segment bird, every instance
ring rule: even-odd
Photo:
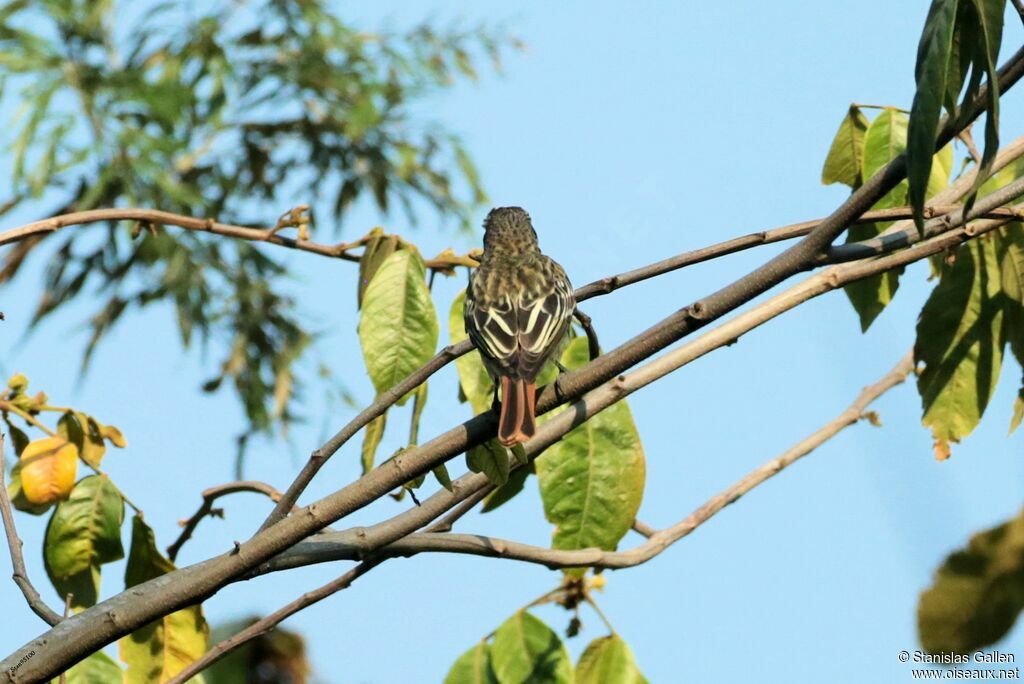
[[[574,291],[566,272],[558,263],[541,252],[530,215],[519,206],[493,208],[484,219],[484,248],[477,267],[470,276],[463,312],[467,334],[480,353],[485,367],[495,384],[496,395],[501,394],[497,439],[504,447],[511,447],[532,437],[536,431],[535,408],[536,378],[549,360],[558,358],[567,340],[567,334],[575,306]]]

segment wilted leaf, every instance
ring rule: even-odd
[[[526,611],[519,610],[496,630],[491,650],[491,661],[494,672],[501,684],[524,684],[528,683],[561,684],[573,684],[573,671],[569,655],[557,634],[543,622]]]
[[[1002,639],[1012,627],[1024,605],[1024,516],[1019,516],[1011,521],[973,536],[966,548],[950,555],[938,570],[933,585],[922,594],[918,607],[918,631],[922,646],[929,652],[970,653],[984,648]]]
[[[29,443],[22,452],[18,467],[22,491],[30,504],[48,504],[67,497],[72,490],[77,470],[78,449],[62,437],[57,436],[40,439]]]
[[[80,480],[72,490],[69,498],[58,505],[50,519],[46,532],[44,546],[44,560],[47,573],[59,595],[74,594],[73,607],[87,607],[93,605],[98,598],[100,565],[121,559],[124,555],[120,534],[120,528],[124,518],[124,504],[120,493],[105,476],[93,475]]]
[[[619,401],[577,427],[548,449],[535,463],[541,495],[548,520],[556,525],[552,545],[558,549],[580,549],[594,547],[612,551],[632,525],[643,495],[645,476],[645,462],[641,442],[627,403]],[[589,357],[586,338],[573,340],[563,355],[562,362],[569,370],[584,365]]]
[[[458,658],[444,679],[444,684],[500,684],[493,671],[490,661],[490,648],[486,641],[481,641]]]
[[[438,336],[438,325],[436,313],[425,279],[425,269],[420,255],[410,250],[404,249],[395,252],[385,260],[367,287],[359,324],[359,335],[368,372],[378,393],[386,391],[427,362],[435,352]],[[408,395],[397,402],[400,406],[407,399]]]
[[[458,358],[455,362],[462,391],[472,408],[474,415],[490,410],[494,394],[494,385],[481,360],[479,351],[474,349],[468,353]],[[463,313],[466,290],[462,290],[452,303],[449,316],[449,327],[450,341],[454,345],[468,338],[465,328]]]
[[[915,361],[926,364],[918,378],[918,388],[922,400],[924,425],[930,427],[939,453],[971,432],[977,425],[994,391],[1000,368],[1004,344],[1000,265],[996,240],[990,236],[973,240],[957,249],[955,263],[945,272],[922,309],[918,323],[915,347]]]
[[[185,608],[158,619],[118,641],[121,660],[127,665],[125,684],[148,684],[166,681],[204,654],[207,648],[208,627],[200,605]],[[129,588],[165,574],[175,569],[174,564],[162,556],[156,546],[153,531],[136,515],[133,519],[131,547],[125,573],[125,587]]]
[[[843,183],[854,189],[863,184],[862,165],[865,133],[868,128],[868,120],[858,107],[851,105],[842,121],[825,160],[821,178],[823,184]]]
[[[641,673],[637,666],[631,648],[617,635],[613,634],[593,640],[580,657],[577,665],[575,684],[604,684],[608,683],[623,684],[646,684],[647,680]]]

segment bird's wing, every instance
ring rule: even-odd
[[[517,297],[505,295],[485,304],[468,297],[465,312],[467,331],[473,342],[504,374],[532,380],[538,374],[564,337],[575,306],[573,292],[565,276],[553,278],[552,287],[534,297],[524,290]]]

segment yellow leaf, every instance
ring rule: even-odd
[[[122,432],[114,426],[110,425],[104,425],[101,429],[102,435],[107,439],[115,446],[121,448],[125,448],[127,444]]]
[[[77,470],[78,448],[61,437],[50,437],[30,442],[21,453],[20,465],[21,485],[25,496],[29,502],[36,504],[45,504],[66,498],[73,487]]]

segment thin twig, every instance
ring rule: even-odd
[[[22,553],[23,544],[17,532],[5,481],[5,467],[3,455],[4,447],[4,436],[0,433],[0,514],[2,518],[12,563],[12,578],[23,594],[29,606],[43,621],[52,626],[56,625],[62,621],[61,616],[48,607],[32,584],[28,576]]]
[[[193,676],[226,655],[254,638],[274,628],[286,618],[334,593],[349,587],[354,580],[387,559],[383,558],[368,558],[338,578],[312,591],[305,594],[281,609],[265,617],[244,630],[211,648],[204,656],[194,662],[175,679],[170,680],[169,684],[179,681],[184,682],[187,677]],[[425,531],[432,533],[442,533],[451,530],[455,522],[467,513],[488,494],[494,487],[485,487],[454,509],[446,516]]]
[[[158,210],[139,208],[108,208],[67,213],[31,223],[0,233],[0,246],[51,233],[64,228],[102,222],[130,220],[153,226],[167,224],[193,231],[209,233],[257,242],[262,242],[332,258],[358,262],[360,257],[350,251],[365,245],[365,239],[329,245],[302,239],[287,238],[277,234],[281,229],[293,226],[278,224],[271,228],[257,228],[221,223],[214,220],[183,215]],[[472,254],[458,255],[450,250],[446,250],[433,259],[427,259],[424,263],[427,268],[449,272],[457,266],[476,266],[478,262],[472,258]]]
[[[956,136],[965,144],[971,157],[977,166],[982,165],[982,157],[975,144],[971,130],[973,126],[968,126]]]
[[[543,565],[549,568],[588,567],[598,569],[623,569],[647,562],[712,518],[716,514],[742,496],[814,451],[843,430],[864,418],[866,408],[886,392],[904,382],[914,365],[912,353],[908,353],[877,382],[864,388],[850,406],[825,425],[777,457],[760,466],[706,502],[689,515],[671,527],[658,531],[651,530],[647,540],[629,551],[610,552],[594,548],[575,550],[559,550],[479,535],[461,534],[413,533],[373,552],[373,558],[405,557],[428,552],[451,553],[510,559]],[[320,562],[354,559],[367,552],[366,546],[359,543],[350,531],[319,535],[301,544],[302,565]],[[286,552],[267,565],[267,571],[299,567],[289,561],[290,552]],[[368,529],[359,531],[365,540]],[[651,529],[641,523],[641,529]]]
[[[638,519],[634,519],[632,530],[643,536],[648,538],[657,533],[657,529]]]
[[[589,359],[594,361],[600,354],[600,346],[598,338],[590,317],[584,313],[577,307],[574,311],[574,316],[583,328],[588,340],[588,345]]]
[[[186,520],[182,520],[179,524],[183,528],[178,538],[167,549],[168,558],[173,562],[184,543],[190,538],[201,520],[205,517],[223,517],[223,510],[214,508],[212,503],[220,497],[229,494],[241,492],[251,492],[264,494],[275,503],[279,501],[282,495],[277,489],[266,483],[258,481],[235,481],[206,489],[202,493],[202,504],[194,514]]]
[[[369,559],[360,563],[339,577],[318,588],[304,594],[292,602],[255,622],[231,637],[219,643],[198,659],[194,661],[172,678],[167,680],[167,684],[182,684],[218,660],[245,643],[271,630],[288,617],[348,587],[358,578],[373,568],[383,560]]]

